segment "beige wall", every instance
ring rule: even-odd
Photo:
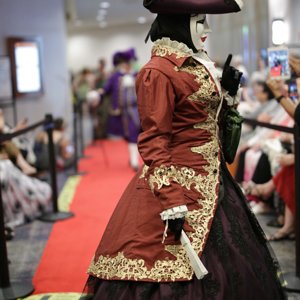
[[[224,15],[210,16],[210,26],[213,32],[209,38],[210,42],[210,54],[212,58],[218,60],[216,61],[224,62],[229,53],[242,55],[244,59],[244,62],[249,72],[252,72],[256,67],[256,60],[257,52],[262,48],[267,48],[269,43],[268,38],[269,33],[268,24],[268,4],[267,0],[249,0],[244,2],[244,7],[241,12],[232,14]]]
[[[72,72],[77,72],[85,67],[95,68],[100,57],[104,57],[108,64],[108,68],[111,69],[111,57],[114,52],[125,50],[131,47],[135,47],[137,54],[139,63],[143,65],[150,59],[150,51],[152,44],[150,40],[146,45],[144,41],[151,24],[137,25],[127,25],[120,27],[113,27],[105,29],[98,28],[90,29],[79,28],[69,32],[68,35],[68,66]]]

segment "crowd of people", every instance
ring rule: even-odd
[[[99,67],[94,73],[85,69],[74,79],[73,86],[75,101],[78,105],[86,103],[88,105],[93,126],[93,138],[98,139],[102,138],[117,139],[123,138],[128,142],[129,164],[134,171],[137,171],[139,167],[139,156],[137,148],[137,140],[140,129],[140,124],[137,106],[137,100],[135,88],[135,78],[137,73],[136,66],[137,57],[134,48],[117,52],[112,55],[113,70],[108,75],[105,69],[105,60],[99,59]]]
[[[250,206],[255,214],[260,214],[274,212],[276,216],[273,220],[269,221],[267,225],[279,228],[274,234],[266,237],[271,241],[279,241],[285,239],[295,239],[295,165],[294,138],[293,134],[289,134],[282,132],[265,128],[260,126],[252,126],[244,124],[238,153],[236,159],[236,165],[235,178],[240,184],[246,194]],[[283,79],[275,79],[269,76],[267,68],[263,68],[253,73],[246,88],[247,94],[243,93],[243,101],[238,108],[244,117],[262,122],[284,126],[293,127],[295,122],[295,110],[298,103],[298,99],[290,99],[288,86]],[[300,59],[291,53],[289,61],[292,72],[292,80],[296,81],[299,91],[300,85]]]
[[[52,193],[50,184],[49,169],[50,167],[48,145],[48,133],[44,130],[38,130],[38,133],[17,136],[0,144],[0,171],[1,191],[4,215],[5,233],[6,239],[9,240],[14,237],[14,231],[15,227],[26,223],[32,221],[51,210],[53,206],[51,197]],[[73,151],[73,147],[64,133],[64,122],[62,118],[58,118],[54,120],[54,127],[52,132],[56,158],[56,163],[57,171],[64,170],[72,166],[74,158]],[[26,128],[29,121],[25,119],[21,121],[14,127],[9,126],[5,121],[4,111],[0,110],[0,133],[4,134],[8,133],[12,133]]]

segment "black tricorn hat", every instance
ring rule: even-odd
[[[223,14],[236,12],[240,11],[243,6],[243,0],[144,0],[143,5],[153,13],[164,14]]]

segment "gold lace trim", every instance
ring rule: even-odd
[[[195,76],[195,80],[199,85],[199,89],[188,97],[189,101],[198,102],[205,105],[207,110],[212,118],[215,119],[217,111],[218,106],[220,103],[221,99],[219,94],[216,90],[216,86],[214,81],[209,74],[204,65],[199,64],[195,67],[189,66],[185,66],[179,69],[182,71],[184,71]]]
[[[182,249],[177,254],[177,260],[157,260],[154,265],[153,268],[149,269],[145,266],[145,261],[142,259],[129,259],[124,256],[123,252],[119,252],[117,256],[113,257],[105,256],[100,256],[96,263],[93,260],[88,270],[88,273],[103,279],[109,279],[118,278],[124,280],[169,281],[174,281],[179,278],[183,279],[192,279],[193,272],[188,261],[188,259],[182,246],[178,246]],[[187,278],[187,273],[190,276]]]
[[[219,163],[217,158],[211,160],[212,164],[207,168],[209,175],[196,174],[195,170],[187,167],[177,168],[174,166],[169,167],[163,166],[154,169],[154,175],[149,175],[149,183],[152,188],[155,186],[160,189],[163,185],[169,185],[171,181],[177,182],[183,187],[189,190],[193,187],[199,194],[198,202],[201,208],[186,212],[186,222],[194,229],[194,233],[187,233],[196,252],[200,254],[203,250],[206,238],[209,231],[208,227],[210,221],[213,216],[216,204],[216,200],[217,194],[216,187],[218,180],[218,171]],[[125,280],[141,280],[164,281],[172,281],[180,279],[191,280],[194,273],[190,266],[186,253],[181,245],[165,245],[165,250],[175,256],[177,260],[157,260],[152,268],[148,269],[145,265],[145,261],[141,259],[127,259],[121,251],[116,257],[100,256],[96,262],[93,261],[90,266],[88,272],[100,278],[109,279],[117,278]],[[205,149],[198,149],[206,159],[209,147],[208,147]],[[198,147],[194,150],[197,154]],[[146,171],[147,165],[144,169]]]
[[[177,59],[180,58],[187,57],[193,55],[193,51],[187,47],[184,43],[176,42],[178,41],[173,41],[168,38],[163,38],[156,41],[155,42],[152,50],[157,56],[161,56],[163,57],[169,55],[175,54]]]
[[[201,64],[197,64],[197,67],[183,66],[179,71],[185,71],[195,76],[196,80],[199,84],[199,90],[190,96],[188,100],[203,103],[208,116],[205,122],[194,125],[194,128],[208,131],[211,135],[211,139],[203,145],[192,147],[191,152],[200,154],[207,163],[204,167],[207,174],[205,175],[197,174],[195,170],[189,167],[163,166],[155,168],[152,174],[147,174],[149,167],[144,165],[143,171],[140,178],[148,178],[149,185],[152,190],[155,188],[160,189],[164,186],[169,186],[172,181],[178,183],[185,189],[190,190],[192,186],[199,194],[198,200],[199,208],[187,212],[186,221],[194,230],[195,232],[187,233],[196,252],[201,254],[203,250],[209,230],[209,224],[213,218],[217,203],[217,188],[219,181],[219,170],[220,166],[219,155],[219,150],[216,117],[217,108],[221,100],[217,92],[215,94],[215,84],[209,75],[208,71]],[[191,268],[184,249],[181,245],[165,245],[165,250],[177,258],[174,260],[169,259],[156,261],[154,265],[151,269],[147,268],[143,259],[130,259],[125,257],[123,252],[119,252],[116,257],[100,256],[98,260],[90,265],[89,272],[90,273],[101,278],[109,279],[113,279],[117,278],[127,280],[134,280],[171,281],[180,279],[191,280],[194,272]],[[187,56],[186,52],[170,47],[163,43],[156,43],[154,47],[156,54],[162,56],[175,53],[179,57]]]

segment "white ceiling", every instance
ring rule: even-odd
[[[65,0],[66,18],[67,16],[68,24],[69,28],[80,27],[101,27],[100,23],[104,24],[97,20],[97,15],[102,14],[98,11],[101,9],[100,4],[103,2],[107,2],[111,5],[106,9],[106,15],[104,15],[104,21],[107,25],[107,27],[114,26],[118,26],[126,24],[131,24],[135,23],[138,25],[137,19],[144,16],[144,23],[152,22],[156,15],[150,13],[148,10],[143,7],[143,0]]]

